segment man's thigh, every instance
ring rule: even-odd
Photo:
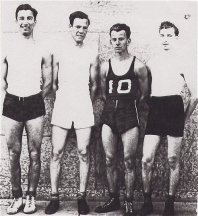
[[[155,154],[160,142],[161,137],[157,135],[145,135],[143,145],[143,160],[150,159],[154,160]]]
[[[180,153],[181,144],[182,140],[183,137],[177,137],[169,136],[168,134],[167,138],[168,142],[168,155],[169,159],[171,157],[179,157]]]
[[[4,129],[6,140],[9,149],[10,148],[14,148],[21,149],[22,135],[24,127],[24,123],[23,122],[19,122],[10,118],[6,117],[3,117],[3,123]]]
[[[79,150],[83,150],[86,149],[90,142],[91,130],[92,130],[91,127],[86,127],[88,128],[75,129],[77,140],[77,145]]]
[[[104,150],[107,156],[109,155],[111,156],[116,154],[117,148],[117,143],[118,135],[114,133],[110,127],[108,125],[104,124],[102,127],[102,141]]]
[[[40,148],[43,136],[44,130],[44,116],[43,116],[32,119],[25,122],[25,127],[27,134],[28,141],[28,145],[30,150],[36,148]]]
[[[52,125],[52,146],[53,150],[59,152],[63,151],[66,141],[68,133],[69,130],[55,125]]]
[[[131,156],[135,155],[137,147],[139,135],[139,131],[138,127],[133,127],[135,128],[132,128],[128,130],[124,133],[121,136],[122,141],[124,149],[124,155],[127,156]]]

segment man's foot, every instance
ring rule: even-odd
[[[96,207],[95,212],[100,213],[105,213],[118,210],[120,209],[120,202],[118,197],[110,197],[109,199],[104,205]]]
[[[57,212],[59,208],[60,204],[59,199],[59,194],[57,193],[55,194],[51,194],[51,200],[45,209],[45,214],[53,214]]]
[[[153,205],[151,200],[144,200],[144,203],[140,211],[140,216],[145,216],[152,213],[153,211]]]
[[[24,206],[23,212],[27,214],[31,214],[35,212],[36,212],[37,208],[36,210],[36,205],[35,196],[32,196],[34,195],[30,192],[29,191],[26,195],[25,208]]]
[[[89,213],[89,207],[86,200],[85,196],[80,196],[77,198],[78,212],[80,214],[85,215]]]
[[[163,214],[163,216],[174,216],[174,197],[172,196],[168,196],[165,202],[165,206]]]
[[[124,202],[124,216],[135,216],[136,215],[134,209],[133,210],[133,205],[132,201],[127,201],[126,199]]]
[[[17,213],[23,209],[23,201],[22,197],[18,197],[20,198],[14,198],[12,202],[8,208],[7,209],[7,214],[12,215],[12,214],[16,214]]]

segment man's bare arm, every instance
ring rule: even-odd
[[[54,95],[58,89],[58,75],[59,67],[59,63],[56,57],[56,55],[53,55],[53,75],[52,88]]]
[[[148,97],[150,93],[149,89],[148,72],[146,67],[143,63],[138,60],[137,59],[135,63],[135,67],[134,69],[136,74],[138,78],[139,87],[140,91],[140,95],[139,102],[140,103],[146,100]]]
[[[108,62],[103,62],[100,67],[100,80],[99,78],[100,82],[100,96],[103,101],[106,101],[106,78],[108,70],[109,64],[108,66]]]
[[[197,82],[196,76],[195,74],[194,78],[192,74],[187,75],[186,73],[185,75],[185,80],[186,82],[191,95],[190,94],[190,99],[188,103],[187,107],[185,111],[185,121],[186,123],[189,119],[191,115],[195,109],[197,105],[198,101],[197,96],[197,87],[196,80]]]
[[[52,62],[52,57],[53,56],[49,55],[45,57],[43,57],[42,62],[42,76],[43,80],[42,91],[42,95],[44,99],[50,91],[52,86],[52,64],[51,66]]]
[[[6,92],[7,86],[8,88],[7,80],[8,66],[8,64],[6,58],[4,58],[2,62],[2,74],[1,78],[2,76],[1,83],[2,87],[1,88],[3,96]]]
[[[90,90],[91,98],[92,102],[94,102],[96,98],[96,92],[98,88],[98,84],[99,70],[99,58],[98,54],[92,63],[91,62],[90,71]]]

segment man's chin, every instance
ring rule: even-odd
[[[32,34],[29,32],[24,31],[20,33],[24,36],[30,36]]]

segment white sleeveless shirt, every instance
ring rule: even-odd
[[[21,97],[25,97],[39,93],[42,90],[40,89],[42,74],[41,65],[42,59],[45,54],[45,52],[41,45],[42,44],[38,44],[33,40],[20,39],[16,38],[16,40],[11,41],[6,47],[5,52],[8,65],[7,81],[8,85],[7,92]]]
[[[151,95],[154,96],[159,96],[159,97],[163,96],[176,95],[180,95],[184,85],[184,80],[182,76],[180,75],[185,72],[184,71],[182,67],[181,61],[180,61],[176,58],[173,56],[167,56],[161,55],[163,56],[157,56],[151,59],[147,64],[149,67],[151,71],[152,80],[151,89]]]
[[[56,99],[55,101],[52,119],[52,124],[58,125],[65,128],[69,128],[72,121],[75,123],[75,128],[81,128],[91,126],[94,124],[93,108],[90,96],[89,86],[90,72],[90,66],[97,54],[97,49],[89,44],[85,43],[80,47],[76,45],[74,40],[71,35],[67,35],[57,48],[54,54],[56,58],[59,63],[58,80],[58,84],[59,88],[56,93]]]

